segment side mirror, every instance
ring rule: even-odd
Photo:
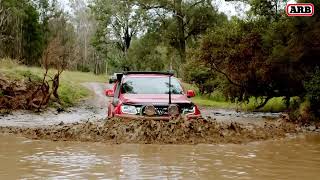
[[[117,81],[116,77],[110,77],[109,82],[109,84],[115,83]]]
[[[111,89],[107,89],[109,90],[105,90],[105,95],[109,97],[114,97],[114,91]]]
[[[192,90],[188,90],[187,92],[187,96],[188,98],[195,97],[195,92]]]

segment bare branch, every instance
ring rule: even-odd
[[[240,84],[236,83],[224,72],[217,67],[215,63],[211,63],[211,64],[216,72],[217,72],[225,76],[230,83],[234,85],[240,87],[244,87]]]
[[[189,7],[187,11],[191,10],[191,9],[199,4],[203,3],[207,0],[200,0],[196,2]]]
[[[257,110],[265,106],[272,97],[268,96],[269,97],[266,97],[262,103],[255,108],[255,110]]]

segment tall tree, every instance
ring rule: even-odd
[[[85,0],[70,0],[70,4],[72,9],[71,20],[72,24],[74,25],[77,36],[76,50],[78,55],[74,65],[77,70],[84,71],[88,71],[90,70],[96,73],[104,73],[104,59],[97,57],[97,53],[92,43],[95,34],[97,29],[97,23],[95,19],[92,14],[92,12]]]
[[[96,42],[101,42],[101,38],[106,40],[102,43],[114,44],[117,48],[123,52],[124,63],[122,63],[123,69],[128,70],[131,68],[126,64],[127,58],[127,54],[131,44],[132,38],[136,36],[138,32],[143,30],[143,22],[144,17],[143,13],[139,7],[131,0],[122,0],[118,1],[110,0],[95,0],[92,6],[92,8],[98,22],[99,22],[101,30],[98,32],[100,37],[96,38],[100,40]]]
[[[207,0],[192,0],[188,1],[178,0],[162,0],[158,1],[154,0],[149,1],[145,0],[139,0],[139,5],[145,9],[154,12],[154,11],[158,14],[160,19],[167,18],[170,18],[172,14],[174,19],[173,19],[171,27],[175,27],[171,31],[174,33],[170,33],[175,37],[170,37],[175,41],[171,43],[177,50],[179,54],[181,63],[186,63],[186,56],[187,42],[192,36],[196,36],[206,31],[210,27],[214,26],[217,22],[219,20],[223,19],[221,15],[218,14],[216,9],[212,6],[211,1]],[[164,17],[160,15],[162,13],[167,13]],[[159,14],[156,10],[160,10]]]
[[[16,59],[24,60],[24,64],[32,65],[37,64],[42,52],[43,48],[43,37],[41,29],[41,23],[39,20],[39,13],[35,3],[30,0],[0,0],[0,46],[2,47],[0,50],[0,56],[7,56]]]
[[[48,41],[48,45],[47,46],[43,53],[41,65],[45,68],[45,79],[49,68],[53,68],[57,71],[53,77],[50,77],[52,82],[51,88],[52,90],[52,94],[58,102],[60,102],[58,90],[60,83],[60,76],[65,69],[69,68],[70,64],[72,64],[74,60],[76,55],[75,50],[75,43],[76,38],[73,26],[68,21],[65,15],[62,13],[60,16],[53,18],[48,21],[50,32],[50,37]]]

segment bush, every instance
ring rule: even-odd
[[[189,83],[194,84],[198,87],[199,93],[201,95],[209,95],[220,88],[223,83],[223,78],[218,76],[217,74],[212,72],[208,67],[200,63],[196,60],[191,59],[188,62],[183,68],[183,80]]]
[[[315,120],[319,120],[320,110],[320,71],[319,67],[316,67],[313,72],[308,79],[304,82],[304,86],[306,93],[303,99],[302,103],[297,102],[291,109],[290,116],[291,119],[298,120],[304,122]]]
[[[305,88],[307,92],[307,97],[310,102],[311,109],[317,113],[319,113],[320,107],[320,71],[319,67],[316,67],[314,72],[311,77],[311,79],[305,83]]]
[[[82,72],[90,72],[91,71],[89,67],[85,65],[81,66],[77,69],[80,70]]]
[[[60,85],[58,90],[60,99],[62,101],[62,105],[65,107],[68,107],[74,105],[80,100],[86,97],[90,94],[90,91],[87,89],[81,86],[71,82],[62,82]]]
[[[16,70],[17,74],[24,77],[24,79],[27,79],[38,82],[42,80],[42,79],[43,78],[38,75],[33,73],[29,70],[17,70],[17,72]]]
[[[314,113],[314,115],[319,116],[320,114],[320,71],[319,67],[316,67],[314,72],[311,77],[309,81],[305,82],[305,88],[307,92],[307,96],[306,94],[307,99],[310,103],[310,109],[311,113]]]

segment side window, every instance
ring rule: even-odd
[[[114,95],[113,102],[111,102],[115,105],[117,105],[118,104],[120,92],[121,82],[117,81],[114,87]]]

